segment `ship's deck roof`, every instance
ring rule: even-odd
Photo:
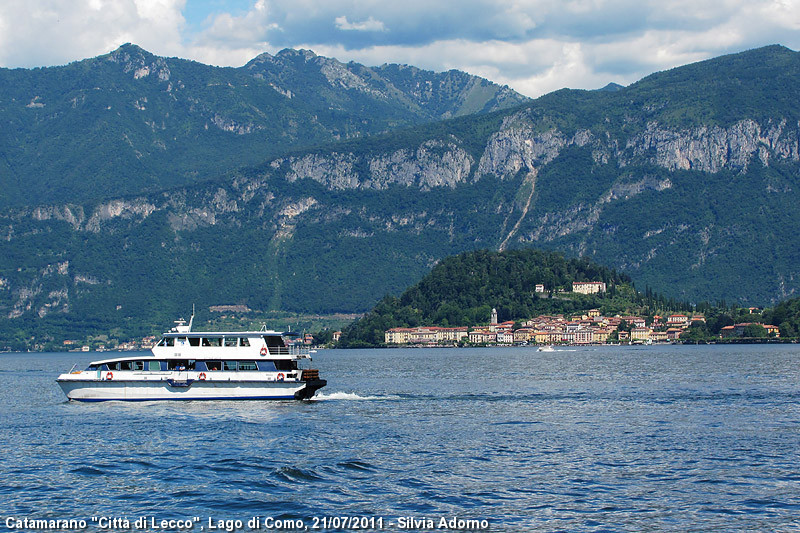
[[[172,331],[162,334],[162,337],[217,337],[226,336],[251,337],[274,336],[294,336],[294,333],[290,333],[271,331],[236,331],[229,332],[207,331],[177,332]]]

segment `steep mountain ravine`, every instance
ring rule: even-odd
[[[535,191],[536,173],[537,173],[535,169],[527,173],[522,185],[521,191],[529,188],[530,189],[518,220],[516,222],[513,227],[505,237],[498,247],[498,251],[505,251],[510,240],[515,237],[521,225],[525,219],[531,206]]]

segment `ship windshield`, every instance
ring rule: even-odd
[[[275,335],[264,335],[264,339],[268,347],[284,347],[285,345],[281,336]]]

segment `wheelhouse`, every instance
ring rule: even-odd
[[[194,347],[224,347],[228,348],[247,347],[251,347],[251,338],[239,335],[199,334],[188,335],[184,334],[168,334],[164,335],[156,345],[166,347],[182,346],[186,345]],[[281,337],[278,337],[280,343],[285,346]]]
[[[281,357],[300,358],[308,358],[309,350],[304,347],[287,346],[284,341],[282,333],[274,332],[252,332],[242,333],[170,332],[164,334],[152,350],[155,355],[164,355],[168,357],[185,354],[182,350],[187,350],[200,359],[210,355],[213,351],[218,350],[221,357],[226,358],[237,353],[250,353],[254,350],[261,356],[269,355]]]

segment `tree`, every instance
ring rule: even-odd
[[[709,323],[709,329],[711,333],[716,335],[720,332],[722,328],[727,326],[734,325],[734,320],[730,315],[726,314],[721,314]]]
[[[744,327],[743,333],[743,337],[750,338],[762,338],[767,337],[767,333],[765,328],[761,324],[751,323]]]
[[[681,340],[691,342],[705,342],[714,337],[709,332],[706,326],[702,324],[693,324],[679,336]]]

